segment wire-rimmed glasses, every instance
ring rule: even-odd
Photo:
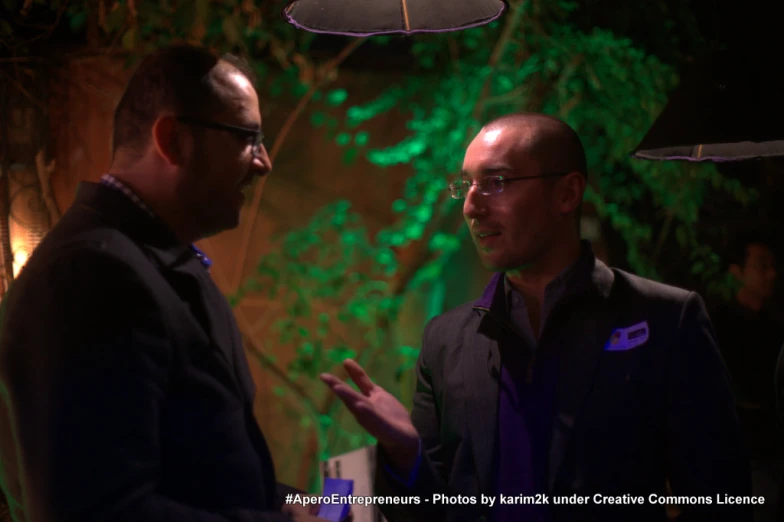
[[[483,177],[476,181],[472,181],[464,179],[459,180],[449,183],[448,187],[453,199],[464,199],[472,186],[476,186],[480,194],[485,195],[490,195],[500,193],[504,190],[506,183],[514,181],[538,179],[565,176],[569,172],[558,172],[556,173],[549,173],[533,176],[509,177],[499,175],[487,176]]]

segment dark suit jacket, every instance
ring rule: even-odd
[[[728,379],[702,299],[696,294],[607,268],[591,254],[579,263],[587,264],[585,282],[555,306],[541,335],[540,344],[561,347],[555,407],[548,459],[547,495],[558,495],[644,495],[643,507],[611,505],[551,506],[554,521],[664,522],[666,505],[649,502],[651,494],[664,495],[667,479],[675,496],[710,496],[713,505],[683,505],[681,521],[750,521],[750,509],[717,505],[717,494],[750,494],[750,473],[742,445]],[[388,474],[382,451],[376,479],[377,494],[422,495],[419,506],[381,505],[389,521],[475,521],[491,514],[482,505],[433,503],[433,493],[474,497],[496,494],[494,456],[496,441],[501,349],[520,349],[521,342],[507,327],[502,277],[496,276],[480,302],[466,304],[433,319],[427,326],[417,368],[417,381],[412,417],[425,449],[423,463],[410,489]],[[613,330],[645,322],[650,326],[647,342],[626,351],[605,351]]]
[[[119,191],[96,184],[81,184],[73,205],[38,247],[3,301],[0,337],[0,454],[3,482],[16,522],[113,521],[178,522],[281,521],[290,519],[280,513],[273,462],[253,415],[254,386],[230,307],[192,251]]]

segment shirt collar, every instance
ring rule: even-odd
[[[554,296],[559,298],[564,295],[573,277],[580,259],[579,258],[562,271],[551,281],[547,285],[545,289],[545,301],[548,301],[548,296]],[[506,275],[504,275],[504,290],[506,298],[506,302],[507,310],[511,310],[514,304],[517,300],[514,298],[522,299],[520,293],[514,288]]]
[[[209,270],[213,263],[202,250],[201,250],[193,244],[189,246],[204,267],[209,271]]]
[[[605,298],[608,294],[614,277],[611,271],[600,261],[596,259],[590,244],[587,240],[581,240],[581,255],[577,262],[561,274],[567,283],[564,289],[563,299],[569,295],[581,293],[585,291],[594,291]],[[506,310],[507,298],[504,273],[499,272],[494,274],[480,298],[474,304],[475,309],[494,310],[500,314]]]

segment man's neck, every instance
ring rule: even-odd
[[[185,214],[176,202],[176,198],[169,197],[170,192],[157,180],[153,178],[148,178],[120,169],[112,169],[109,173],[132,191],[161,221],[167,225],[183,245],[189,245],[201,238],[189,225]]]
[[[551,250],[547,255],[525,267],[520,269],[508,271],[506,275],[510,283],[524,298],[527,302],[535,302],[540,308],[544,300],[544,295],[547,287],[551,282],[579,259],[581,252],[581,245],[579,239],[564,244],[559,248]]]

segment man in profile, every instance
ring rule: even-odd
[[[248,66],[232,56],[218,57],[204,48],[176,45],[146,57],[132,77],[115,113],[112,165],[99,183],[81,183],[72,206],[38,247],[3,301],[0,329],[0,459],[3,483],[15,522],[256,522],[317,521],[308,508],[283,505],[284,486],[277,485],[272,457],[252,412],[255,388],[231,308],[209,275],[210,261],[192,245],[197,240],[237,226],[245,192],[253,182],[264,183],[272,167],[264,146],[259,101]]]
[[[585,154],[578,135],[563,121],[540,114],[517,114],[500,118],[485,126],[470,144],[464,157],[462,178],[449,186],[454,198],[464,200],[463,213],[483,265],[496,273],[479,299],[458,307],[428,322],[417,366],[417,383],[411,415],[392,395],[376,385],[354,361],[344,363],[359,392],[331,375],[321,376],[359,421],[379,442],[376,494],[421,495],[421,504],[379,506],[390,522],[418,521],[575,522],[666,522],[666,504],[678,503],[682,521],[749,522],[752,506],[719,504],[718,497],[749,494],[749,477],[729,383],[703,301],[698,294],[658,283],[603,265],[579,235],[579,215],[587,178]],[[534,500],[557,497],[589,499],[583,503],[554,505]],[[435,501],[434,494],[475,499],[475,503]],[[499,497],[532,499],[532,503],[500,504]],[[493,506],[479,502],[483,495],[497,500]]]

